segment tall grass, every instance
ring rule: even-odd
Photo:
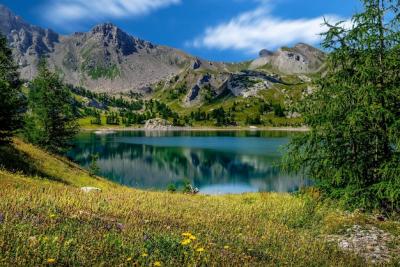
[[[17,140],[14,146],[32,160],[36,167],[53,179],[0,170],[0,266],[37,266],[48,265],[71,266],[128,266],[132,265],[151,266],[361,266],[368,264],[356,255],[339,251],[336,244],[326,242],[324,235],[340,232],[354,224],[374,224],[396,234],[400,233],[399,225],[389,221],[378,223],[366,215],[355,213],[350,214],[336,209],[331,203],[320,203],[310,196],[295,196],[288,194],[267,193],[219,196],[191,195],[163,192],[149,192],[127,188],[113,184],[101,178],[91,178],[87,172],[66,160],[46,153],[34,147]],[[79,186],[96,186],[103,190],[97,193],[83,193]]]

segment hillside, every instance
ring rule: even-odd
[[[273,266],[280,265],[311,266],[367,266],[363,259],[350,251],[340,251],[333,238],[339,238],[356,224],[362,229],[375,229],[380,237],[380,229],[385,230],[385,241],[379,240],[380,252],[360,252],[366,259],[377,261],[392,259],[393,266],[400,261],[396,248],[400,241],[393,238],[400,235],[400,225],[394,221],[386,220],[382,222],[367,214],[345,212],[338,209],[336,203],[317,203],[317,192],[305,196],[269,193],[218,196],[190,195],[162,192],[149,192],[122,187],[100,178],[91,178],[85,170],[65,159],[47,153],[17,139],[11,148],[2,148],[2,154],[15,155],[0,159],[5,168],[0,170],[0,255],[0,266],[34,266],[47,264],[76,266],[99,265],[116,266],[147,265],[158,266],[207,265],[230,266]],[[101,192],[84,193],[79,188],[83,186],[94,186],[101,188]],[[365,241],[358,247],[363,248],[371,245],[370,241]],[[377,258],[369,257],[376,254]]]

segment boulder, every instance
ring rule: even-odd
[[[164,130],[172,128],[174,126],[168,121],[160,118],[156,118],[154,119],[146,120],[144,128],[148,130]]]
[[[103,191],[99,188],[93,187],[81,187],[81,191],[85,192],[86,193],[95,192],[99,192]]]

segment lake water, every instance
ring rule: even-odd
[[[309,183],[300,176],[292,176],[280,171],[278,165],[281,158],[282,147],[287,143],[292,133],[284,132],[250,131],[198,131],[170,132],[122,131],[108,134],[97,134],[93,132],[80,133],[75,140],[75,147],[67,154],[82,166],[88,167],[91,161],[91,155],[98,154],[99,158],[97,163],[100,168],[100,175],[118,183],[132,187],[156,190],[166,190],[169,184],[174,184],[179,188],[186,180],[200,189],[200,193],[211,194],[219,194],[270,191],[281,192],[291,192]]]

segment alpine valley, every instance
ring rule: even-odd
[[[111,23],[98,24],[88,32],[79,32],[66,36],[61,35],[51,30],[31,25],[15,14],[4,5],[0,5],[0,32],[7,37],[22,78],[26,81],[26,90],[29,90],[29,81],[36,77],[39,60],[45,58],[49,68],[58,73],[74,94],[77,110],[80,114],[82,127],[98,127],[102,125],[127,126],[144,124],[149,121],[154,127],[165,126],[244,126],[248,125],[271,126],[302,126],[301,114],[296,112],[295,104],[305,95],[312,92],[312,82],[323,72],[325,53],[309,45],[300,43],[292,47],[283,47],[274,52],[266,50],[260,51],[258,58],[251,61],[236,63],[213,62],[196,57],[174,48],[155,44],[130,35]]]

